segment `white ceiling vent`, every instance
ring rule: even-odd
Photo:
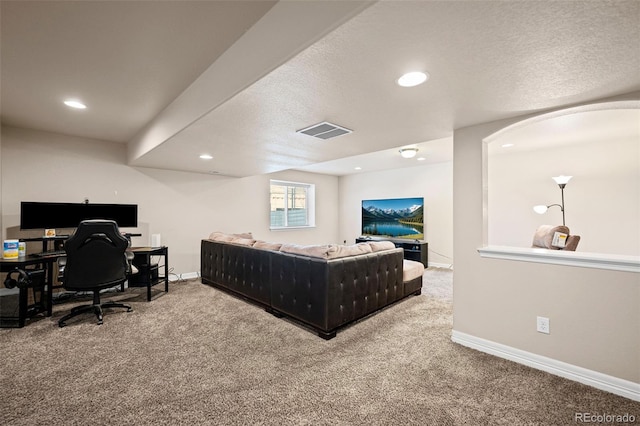
[[[297,132],[322,139],[328,139],[342,135],[352,133],[352,130],[327,122],[322,122],[311,126],[297,131]]]

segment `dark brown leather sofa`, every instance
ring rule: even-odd
[[[329,259],[265,249],[224,241],[206,239],[201,241],[201,270],[202,282],[244,297],[261,306],[276,316],[287,316],[314,330],[323,339],[332,339],[339,328],[365,317],[411,294],[419,295],[421,291],[421,279],[417,286],[415,281],[405,287],[403,280],[403,250],[395,248],[381,251]]]

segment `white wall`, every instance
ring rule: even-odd
[[[125,230],[141,232],[143,237],[133,238],[132,245],[148,245],[152,234],[161,233],[162,243],[169,247],[169,264],[176,274],[200,271],[200,241],[216,230],[231,232],[252,232],[255,238],[274,241],[293,242],[304,244],[337,242],[338,204],[338,177],[300,172],[287,172],[244,178],[237,178],[164,170],[131,167],[126,164],[126,145],[17,128],[2,127],[2,227],[3,238],[25,235],[17,229],[19,225],[20,201],[42,201],[81,202],[86,198],[95,203],[134,203],[139,205],[139,228]],[[269,230],[269,178],[312,183],[316,184],[316,227],[312,229],[273,232]]]
[[[562,214],[559,207],[552,207],[542,216],[532,210],[533,205],[561,203],[561,193],[559,187],[551,178],[562,174],[574,176],[565,188],[565,202],[566,224],[573,234],[582,236],[577,251],[632,255],[640,256],[640,170],[640,141],[637,137],[623,140],[604,140],[599,142],[580,143],[534,151],[518,152],[506,152],[489,156],[488,181],[488,244],[495,245],[530,247],[533,235],[538,226],[543,224],[562,225]]]
[[[453,163],[449,162],[429,165],[382,171],[348,175],[340,177],[340,223],[339,236],[340,240],[352,244],[357,237],[361,235],[361,200],[374,199],[416,197],[424,197],[425,225],[425,239],[429,245],[429,265],[448,267],[453,264],[453,226],[452,177]]]
[[[640,281],[637,273],[485,258],[481,258],[478,252],[484,241],[484,216],[485,212],[483,180],[483,140],[497,131],[519,120],[515,118],[456,130],[454,134],[454,159],[453,184],[454,204],[454,257],[456,261],[454,272],[454,331],[632,382],[640,383]],[[551,334],[536,333],[536,316],[545,316],[551,319]]]

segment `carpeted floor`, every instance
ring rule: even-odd
[[[426,273],[423,295],[409,298],[338,333],[336,338],[327,342],[292,322],[274,317],[258,307],[193,280],[171,284],[170,292],[149,303],[135,289],[113,297],[130,301],[135,311],[128,313],[118,309],[106,313],[103,326],[97,326],[89,316],[70,321],[67,327],[59,329],[56,322],[74,303],[56,304],[53,317],[37,319],[22,329],[0,329],[0,387],[0,425],[99,425],[118,424],[147,425],[478,425],[575,425],[575,413],[633,414],[640,423],[639,403],[457,345],[452,342],[451,270],[429,268]]]

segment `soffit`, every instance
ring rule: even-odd
[[[394,152],[397,147],[450,137],[454,129],[637,90],[640,86],[640,36],[638,3],[553,2],[542,8],[534,2],[383,2],[370,7],[139,159],[135,164],[154,167],[164,163],[170,157],[175,170],[193,170],[239,176],[274,172],[291,168],[336,174],[350,173],[355,164],[345,165],[344,159],[377,152]],[[353,133],[325,141],[298,134],[297,130],[322,121],[327,121],[352,129]],[[427,83],[412,89],[398,87],[394,82],[402,73],[416,69],[428,71],[431,77]],[[215,157],[210,162],[201,162],[196,157],[205,151]],[[339,161],[345,168],[341,173],[331,168]]]

